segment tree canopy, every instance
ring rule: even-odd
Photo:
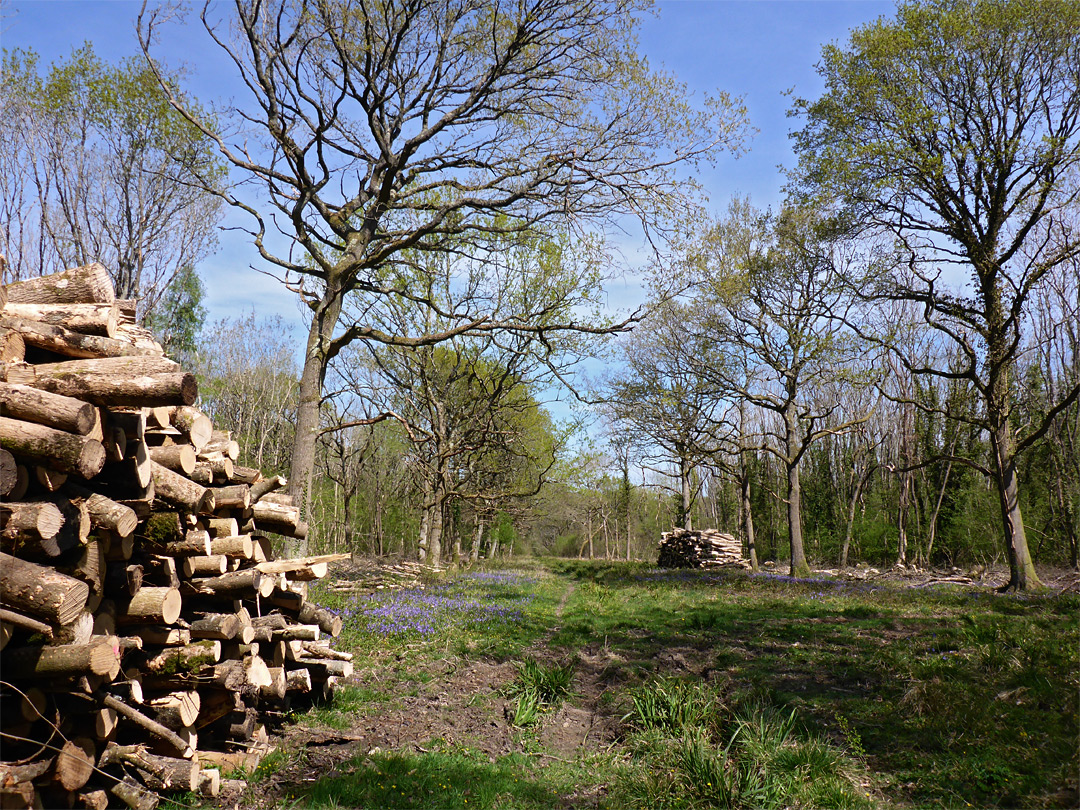
[[[1080,250],[1076,213],[1080,192],[1080,5],[1070,2],[932,0],[900,4],[895,20],[883,19],[853,31],[849,45],[825,47],[819,70],[826,82],[826,93],[816,101],[798,100],[795,110],[806,122],[794,138],[801,165],[793,187],[805,197],[839,201],[856,230],[877,229],[893,238],[880,262],[878,283],[865,290],[875,300],[911,301],[927,326],[959,349],[963,366],[952,370],[911,364],[912,372],[965,378],[977,389],[982,402],[981,424],[991,438],[993,461],[979,467],[996,482],[1014,588],[1039,583],[1031,563],[1018,496],[1016,455],[1044,434],[1055,417],[1080,395],[1080,384],[1065,391],[1038,423],[1018,431],[1012,418],[1011,382],[1033,296],[1056,267],[1073,263]]]
[[[452,324],[437,334],[391,334],[372,329],[365,317],[341,319],[346,298],[354,292],[408,301],[417,307],[439,308],[419,290],[390,283],[384,273],[389,266],[432,251],[490,252],[492,236],[609,228],[631,215],[655,236],[687,213],[687,180],[675,171],[739,146],[744,127],[743,110],[724,94],[693,107],[673,77],[651,69],[635,48],[637,17],[647,6],[634,0],[532,0],[520,3],[417,0],[388,4],[361,4],[330,0],[278,0],[256,4],[239,2],[219,19],[218,8],[206,3],[201,19],[206,30],[228,54],[250,93],[247,101],[211,119],[173,95],[174,105],[208,136],[256,195],[223,194],[228,203],[250,215],[250,234],[261,255],[301,297],[312,314],[301,387],[292,485],[300,488],[311,476],[323,384],[332,358],[355,339],[418,346],[458,334],[511,330],[543,332],[594,328],[577,320],[536,324],[528,309],[498,318],[482,304],[444,312]],[[149,55],[162,17],[154,11],[141,19],[143,48]]]
[[[158,82],[160,77],[175,92],[176,75],[155,75],[141,59],[130,58],[114,66],[102,62],[88,43],[41,75],[38,55],[32,51],[4,51],[0,82],[0,110],[5,124],[0,134],[0,217],[4,252],[12,280],[48,273],[97,261],[110,271],[119,297],[138,299],[140,319],[153,312],[175,276],[195,266],[216,249],[221,202],[210,190],[222,181],[223,163],[214,153],[213,144],[172,107]],[[207,190],[189,182],[192,172],[206,179]],[[184,98],[190,109],[201,110],[195,100]]]

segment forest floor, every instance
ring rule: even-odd
[[[244,778],[244,790],[224,793],[213,806],[249,810],[277,808],[882,807],[1078,807],[1080,652],[1075,572],[1048,576],[1057,589],[1037,596],[994,593],[992,573],[980,583],[931,582],[942,575],[911,572],[867,573],[854,580],[821,574],[802,582],[772,573],[664,571],[639,564],[546,560],[521,562],[511,569],[458,573],[411,587],[373,590],[369,567],[345,566],[323,582],[320,601],[343,612],[346,628],[335,646],[355,653],[356,671],[330,704],[291,714],[275,731],[275,750],[254,773],[226,775]],[[180,796],[177,806],[201,806],[193,796]]]

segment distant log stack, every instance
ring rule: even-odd
[[[741,542],[731,535],[714,530],[705,530],[699,531],[678,528],[662,534],[658,565],[665,568],[714,568],[728,566],[749,568],[751,563],[743,557]]]
[[[219,771],[201,766],[252,768],[267,749],[266,720],[298,702],[328,698],[338,680],[352,673],[351,656],[331,649],[326,640],[341,633],[341,618],[307,601],[307,584],[326,575],[327,565],[347,554],[273,561],[266,532],[301,537],[308,531],[281,480],[235,464],[240,447],[195,407],[196,379],[167,358],[149,333],[135,324],[133,302],[117,301],[106,270],[97,264],[0,288],[0,687],[0,802],[5,807],[154,807],[160,790],[198,791],[216,796]]]

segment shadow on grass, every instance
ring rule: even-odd
[[[891,792],[918,806],[1077,807],[1077,598],[1072,595],[1011,595],[848,583],[842,580],[791,580],[785,577],[724,572],[619,570],[612,565],[564,564],[562,573],[581,583],[568,603],[562,626],[550,643],[570,649],[608,649],[623,662],[624,683],[632,685],[635,673],[708,680],[731,696],[753,691],[781,709],[796,709],[808,729],[840,744],[848,734]]]
[[[520,760],[502,760],[494,764],[458,753],[433,753],[427,754],[378,754],[360,757],[340,765],[334,775],[323,777],[293,794],[298,806],[316,808],[491,808],[495,807],[546,808],[558,806],[560,799],[558,794],[524,777],[525,770]]]

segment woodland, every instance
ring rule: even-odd
[[[792,100],[795,154],[783,207],[763,211],[743,197],[709,209],[694,169],[744,148],[751,122],[737,97],[685,100],[675,77],[650,67],[633,47],[638,2],[394,3],[380,9],[324,0],[211,7],[185,21],[148,7],[138,20],[143,58],[105,65],[88,46],[47,67],[30,51],[4,50],[0,200],[7,282],[98,260],[112,271],[118,297],[139,299],[138,319],[199,379],[199,407],[240,443],[242,464],[285,475],[312,531],[289,552],[398,556],[436,565],[532,555],[651,560],[661,533],[673,526],[718,528],[740,537],[753,568],[770,562],[798,577],[817,567],[1008,568],[1007,588],[1039,587],[1039,569],[1077,567],[1080,541],[1080,8],[1075,2],[910,2],[821,51],[822,97]],[[216,228],[225,209],[241,216],[256,258],[298,297],[306,332],[253,312],[208,323],[198,264],[216,249]],[[168,33],[209,36],[227,55],[249,96],[216,106],[185,93],[182,75],[156,59],[155,42]],[[606,286],[626,270],[611,237],[635,228],[646,236],[652,258],[632,271],[646,294],[636,311],[616,314],[604,305]]]
[[[4,48],[0,73],[0,493],[1,804],[5,807],[740,808],[1077,807],[1080,543],[1080,1],[907,0],[820,51],[821,95],[789,98],[794,165],[784,170],[784,202],[769,208],[700,180],[750,145],[754,123],[741,99],[721,89],[702,99],[640,53],[637,34],[649,0],[242,0],[140,6],[137,56],[111,65],[88,43],[47,66],[33,50]],[[206,273],[227,234],[243,237],[250,273],[271,275],[296,302],[301,324],[248,309],[210,319]],[[162,43],[213,49],[228,67],[229,100],[196,97]],[[679,567],[671,549],[709,540],[712,566]],[[628,278],[641,297],[626,311],[608,304]]]

